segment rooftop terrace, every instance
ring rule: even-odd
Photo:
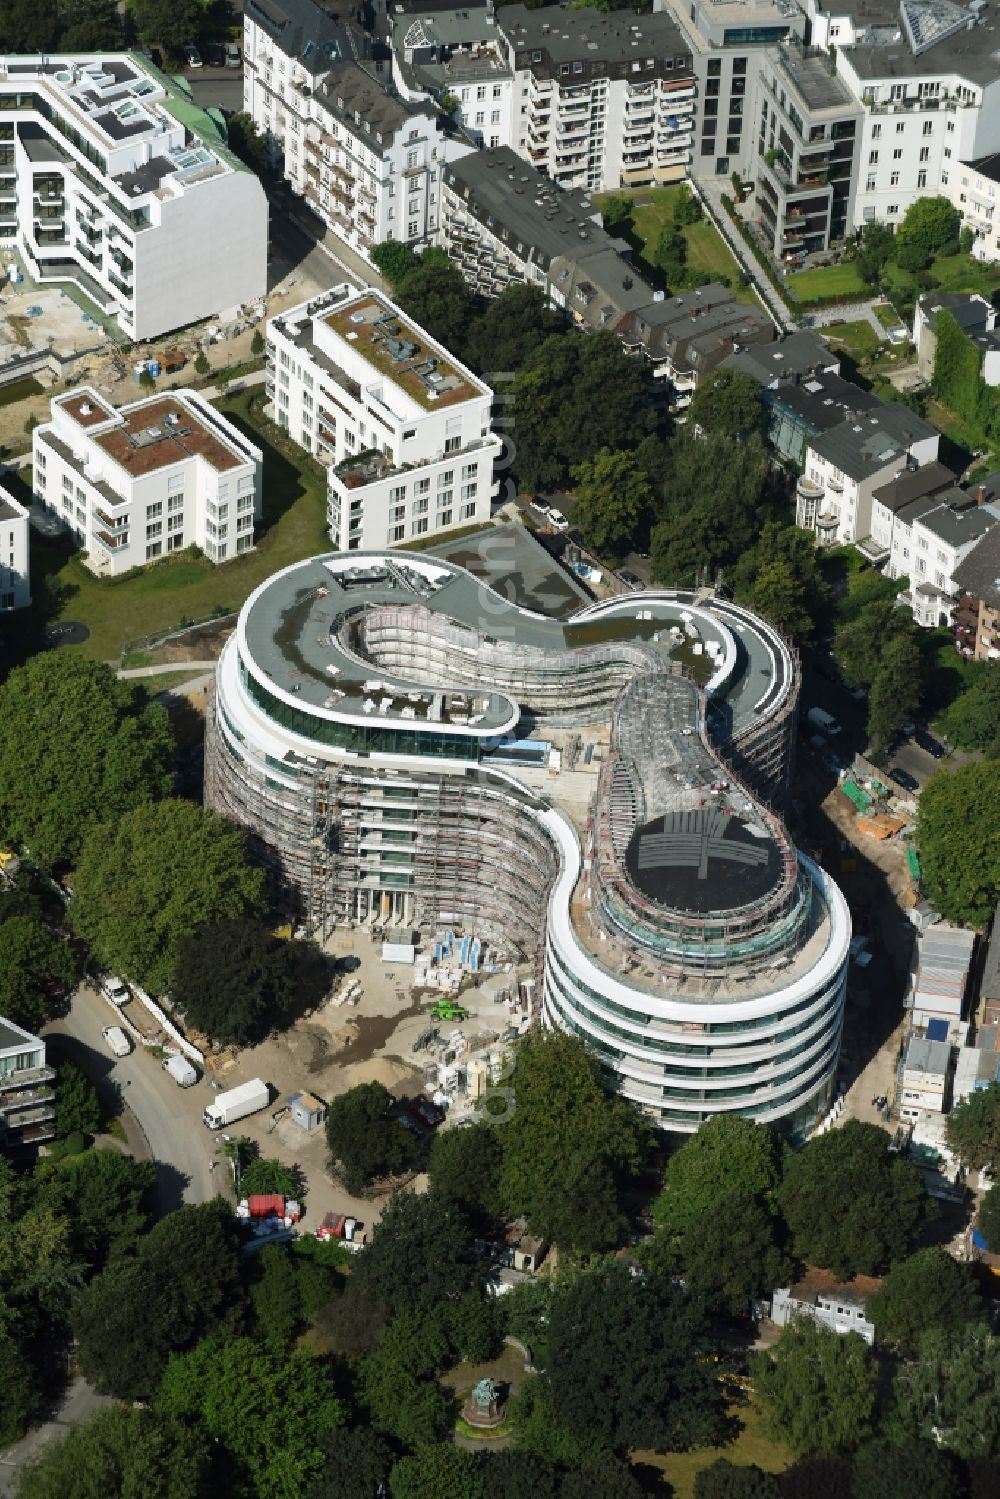
[[[215,471],[225,472],[241,465],[245,460],[225,444],[207,424],[198,417],[191,405],[172,397],[161,397],[135,404],[120,411],[121,423],[113,429],[96,435],[95,441],[110,458],[133,477],[141,477],[194,456],[202,457]]]
[[[457,364],[449,360],[443,348],[434,342],[413,322],[377,293],[369,292],[326,314],[322,320],[341,339],[352,346],[363,359],[425,408],[455,404],[481,394],[483,388],[471,380]]]

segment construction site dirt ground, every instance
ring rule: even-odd
[[[821,863],[836,879],[850,905],[856,932],[864,925],[873,957],[867,968],[850,963],[841,1081],[847,1085],[844,1116],[892,1127],[873,1100],[884,1096],[893,1101],[898,1055],[904,1029],[903,998],[916,932],[900,901],[912,888],[905,857],[906,845],[897,837],[882,841],[860,834],[856,812],[844,794],[802,757],[794,791],[804,809],[796,840],[818,853]]]
[[[324,1128],[305,1133],[287,1117],[275,1122],[272,1117],[292,1093],[305,1090],[327,1102],[360,1083],[381,1082],[395,1097],[416,1096],[425,1091],[424,1068],[435,1056],[426,1046],[415,1051],[416,1043],[433,1027],[445,1042],[456,1031],[463,1035],[472,1053],[501,1037],[511,1024],[510,1012],[496,997],[499,990],[512,984],[514,973],[491,974],[463,989],[459,1003],[469,1012],[465,1022],[431,1020],[430,1013],[440,994],[424,990],[415,997],[410,988],[411,967],[381,962],[381,934],[375,943],[366,930],[335,931],[325,949],[338,960],[336,986],[344,975],[363,986],[357,1007],[327,1005],[296,1022],[290,1030],[249,1049],[209,1061],[209,1073],[224,1089],[258,1076],[270,1084],[274,1101],[269,1110],[239,1123],[232,1131],[255,1140],[263,1154],[300,1168],[307,1183],[305,1229],[315,1228],[326,1212],[352,1213],[366,1223],[376,1222],[382,1200],[353,1199],[329,1174]],[[453,1105],[456,1116],[463,1103]]]

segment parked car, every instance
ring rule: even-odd
[[[645,586],[642,580],[633,571],[623,570],[618,574],[621,580],[627,587],[633,591],[639,591],[643,590]]]
[[[226,44],[225,51],[225,66],[229,68],[240,68],[242,60],[240,47],[236,44],[231,42]]]
[[[199,69],[203,67],[203,61],[199,49],[193,44],[185,47],[184,50],[185,61],[188,67],[192,69]]]
[[[111,974],[104,974],[100,980],[100,987],[105,996],[116,1005],[120,1006],[128,1002],[131,996],[127,987],[120,978]]]
[[[907,791],[914,792],[919,791],[919,783],[913,775],[900,767],[895,767],[889,773],[889,779]]]
[[[909,330],[904,325],[896,325],[887,329],[887,335],[888,339],[892,345],[897,346],[901,345],[907,342],[910,336]]]
[[[924,730],[918,729],[914,736],[914,742],[924,751],[936,759],[944,757],[947,752],[944,745],[938,740]]]
[[[132,1043],[122,1028],[118,1026],[111,1026],[103,1029],[102,1034],[107,1044],[115,1057],[121,1058],[130,1054],[132,1050]]]

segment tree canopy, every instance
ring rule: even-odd
[[[640,1449],[681,1450],[714,1442],[723,1431],[724,1405],[711,1368],[696,1357],[705,1330],[699,1302],[665,1278],[654,1275],[634,1277],[624,1265],[611,1264],[557,1283],[550,1307],[546,1379],[551,1389],[555,1414],[573,1433],[611,1450]]]
[[[77,1066],[70,1062],[60,1062],[56,1069],[56,1093],[55,1124],[57,1136],[62,1139],[73,1133],[96,1134],[102,1121],[100,1103],[95,1087]]]
[[[226,919],[261,914],[266,906],[263,871],[248,864],[245,833],[221,817],[185,801],[172,799],[137,807],[111,826],[94,827],[85,841],[79,861],[69,913],[72,924],[106,967],[126,975],[157,995],[166,992],[172,983],[181,941],[200,928]]]
[[[128,1400],[153,1394],[171,1353],[184,1350],[220,1323],[243,1296],[238,1271],[238,1238],[230,1209],[219,1199],[203,1205],[183,1207],[162,1219],[139,1243],[134,1257],[110,1263],[90,1284],[79,1299],[74,1316],[81,1371],[100,1390]]]
[[[0,920],[0,1011],[7,1019],[32,1031],[39,1030],[51,1013],[53,987],[68,987],[76,977],[76,964],[74,954],[66,942],[55,935],[50,928],[34,915],[24,914]]]
[[[735,1313],[745,1312],[753,1300],[789,1283],[793,1268],[792,1261],[779,1243],[778,1221],[759,1198],[746,1191],[737,1191],[719,1198],[689,1221],[681,1240],[680,1251],[686,1282],[692,1290],[703,1293],[709,1302]]]
[[[781,1499],[781,1490],[778,1478],[755,1465],[736,1465],[721,1457],[708,1467],[697,1473],[694,1483],[694,1499]]]
[[[779,1136],[766,1126],[740,1116],[719,1114],[706,1121],[671,1156],[666,1169],[664,1189],[653,1205],[653,1216],[659,1224],[679,1232],[722,1199],[738,1192],[773,1200],[781,1173],[781,1145]]]
[[[762,438],[755,434],[745,441],[714,435],[698,438],[684,428],[671,439],[666,501],[650,535],[653,581],[669,585],[693,583],[704,575],[712,579],[717,571],[735,565],[757,541],[762,527],[774,514],[774,506],[769,484],[770,463]]]
[[[927,1215],[927,1196],[917,1168],[889,1150],[889,1134],[877,1126],[853,1120],[839,1128],[813,1138],[787,1162],[778,1198],[790,1231],[795,1252],[810,1263],[831,1269],[842,1280],[859,1273],[875,1275],[908,1252]]]
[[[747,435],[760,431],[763,423],[763,409],[760,386],[756,380],[742,371],[719,367],[710,372],[698,385],[692,397],[687,416],[688,422],[705,432],[730,438]]]
[[[945,1119],[946,1135],[949,1147],[968,1168],[977,1169],[987,1166],[994,1169],[1000,1158],[1000,1083],[992,1082],[985,1088],[975,1090],[954,1106]]]
[[[981,1325],[971,1324],[953,1331],[931,1330],[921,1338],[919,1357],[899,1365],[893,1386],[894,1402],[887,1431],[894,1441],[932,1440],[965,1459],[1000,1458],[1000,1404],[995,1397],[1000,1384],[1000,1340]]]
[[[961,1499],[966,1491],[954,1462],[932,1442],[897,1443],[882,1438],[861,1445],[853,1459],[852,1487],[854,1499],[912,1499],[918,1495],[923,1499]]]
[[[958,210],[949,199],[941,196],[922,196],[916,198],[907,209],[895,233],[895,258],[899,261],[900,252],[907,249],[911,256],[906,268],[913,270],[927,265],[935,255],[957,251],[961,216]]]
[[[328,964],[316,944],[308,941],[287,941],[275,936],[267,923],[252,917],[232,917],[207,925],[179,939],[171,993],[174,1006],[183,1015],[188,1025],[224,1044],[244,1045],[263,1039],[270,1030],[284,1028],[296,1014],[315,1006],[326,993],[330,978]]]
[[[204,1339],[190,1352],[172,1357],[166,1368],[156,1407],[172,1418],[222,1444],[259,1499],[294,1499],[323,1471],[325,1437],[343,1422],[344,1411],[328,1367],[305,1349],[288,1354],[245,1338],[223,1340]]]
[[[808,1319],[799,1319],[784,1328],[777,1342],[766,1352],[753,1355],[751,1362],[755,1393],[765,1407],[768,1431],[777,1439],[785,1442],[797,1455],[851,1452],[870,1434],[876,1406],[877,1371],[873,1357],[864,1341],[855,1333],[841,1335]]]
[[[947,731],[952,741],[961,748],[987,751],[995,759],[1000,751],[1000,662],[969,663],[976,671],[966,688],[949,707],[946,714]]]
[[[543,490],[567,483],[572,467],[591,460],[603,447],[615,452],[634,446],[650,427],[642,367],[625,354],[617,337],[607,330],[585,337],[551,336],[528,356],[511,386],[513,425],[514,469],[523,489]]]
[[[874,1323],[879,1347],[891,1346],[907,1357],[916,1354],[923,1332],[933,1328],[949,1331],[983,1319],[984,1307],[968,1267],[959,1263],[943,1249],[935,1246],[920,1250],[891,1268],[881,1289],[867,1302],[867,1317]]]
[[[928,898],[948,921],[984,927],[992,915],[1000,898],[1000,842],[995,833],[1000,823],[1000,760],[991,759],[968,763],[954,771],[939,771],[931,778],[921,793],[918,817],[918,839],[925,886]]]
[[[980,1204],[976,1225],[990,1253],[1000,1253],[1000,1187],[993,1185],[985,1194]]]
[[[511,1085],[515,1099],[512,1115],[502,1128],[503,1167],[500,1193],[510,1215],[525,1215],[532,1232],[564,1248],[597,1249],[611,1247],[618,1239],[623,1223],[618,1200],[619,1187],[640,1169],[647,1141],[646,1125],[626,1101],[606,1095],[594,1056],[581,1039],[558,1031],[531,1031],[518,1046]]]
[[[204,11],[198,0],[132,0],[131,11],[139,37],[149,45],[160,45],[178,52],[199,33],[203,24]]]
[[[814,634],[817,622],[828,602],[828,589],[821,570],[813,534],[771,519],[766,521],[755,544],[735,565],[733,576],[737,596],[767,618],[794,640],[806,641]]]
[[[119,680],[108,666],[62,650],[34,655],[24,666],[14,669],[0,688],[0,815],[4,836],[29,847],[36,860],[49,867],[75,863],[86,833],[102,821],[113,823],[141,803],[170,794],[174,743],[165,708],[147,701],[144,691]]]
[[[573,470],[575,501],[571,518],[588,545],[602,555],[623,555],[634,546],[637,534],[652,505],[652,492],[646,474],[633,453],[613,452],[606,448]]]
[[[439,1131],[433,1140],[428,1166],[431,1185],[441,1196],[457,1203],[474,1229],[487,1232],[496,1225],[501,1215],[500,1184],[503,1154],[497,1132],[484,1122],[478,1122],[463,1128]]]
[[[361,1083],[333,1099],[327,1111],[326,1134],[332,1162],[338,1164],[346,1187],[353,1194],[364,1191],[374,1180],[404,1171],[415,1163],[419,1151],[414,1135],[388,1113],[394,1100],[382,1083]]]
[[[356,1273],[365,1289],[394,1310],[432,1308],[482,1283],[485,1275],[483,1260],[474,1254],[471,1231],[460,1210],[449,1199],[433,1190],[423,1194],[399,1193],[386,1206],[366,1248],[356,1257]]]
[[[492,379],[501,373],[513,375],[548,337],[565,330],[563,317],[548,305],[545,295],[540,288],[515,282],[503,290],[472,322],[467,337],[466,361],[472,368]]]
[[[20,1478],[17,1499],[110,1499],[197,1499],[204,1494],[208,1473],[208,1443],[196,1432],[181,1430],[170,1420],[149,1409],[133,1409],[116,1405],[95,1411],[83,1424],[69,1427],[65,1434],[45,1444]]]

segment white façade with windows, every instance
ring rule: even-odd
[[[341,551],[381,548],[489,520],[494,489],[494,467],[502,451],[502,441],[490,428],[493,391],[378,291],[349,289],[345,284],[268,322],[267,391],[275,417],[292,438],[328,468],[327,516],[331,541]]]
[[[90,387],[80,387],[51,400],[51,419],[33,432],[33,480],[35,501],[70,532],[85,553],[85,564],[96,573],[113,577],[191,546],[198,546],[212,562],[224,562],[253,548],[255,524],[262,514],[261,452],[197,393],[179,389],[116,409]]]
[[[0,484],[0,614],[27,606],[30,602],[29,535],[29,512]]]

